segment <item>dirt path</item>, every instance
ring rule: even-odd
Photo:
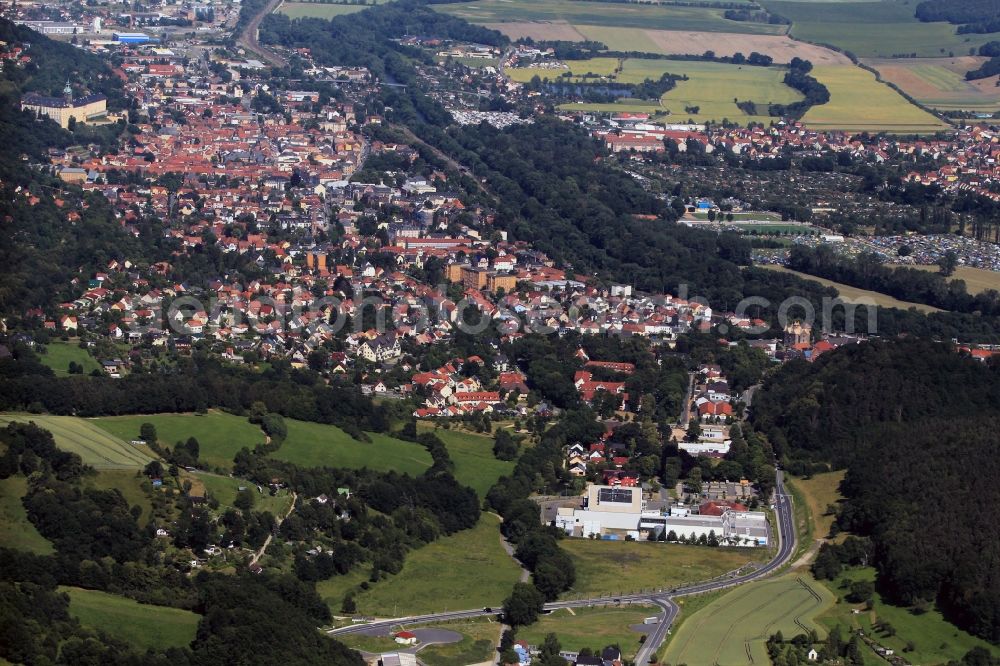
[[[268,535],[264,543],[251,559],[250,566],[256,564],[266,551],[273,537],[273,533]],[[295,503],[297,499],[297,495],[293,490],[292,495],[292,502],[288,510],[285,515],[277,519],[277,523],[276,527],[280,525],[294,511]]]

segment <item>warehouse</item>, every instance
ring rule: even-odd
[[[154,41],[146,33],[132,33],[114,32],[113,37],[114,41],[124,44],[142,44]]]

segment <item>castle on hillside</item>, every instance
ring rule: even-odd
[[[36,93],[30,93],[21,98],[21,109],[31,111],[49,117],[64,128],[68,128],[71,117],[81,123],[91,122],[107,115],[107,97],[101,94],[89,95],[77,98],[73,97],[71,88],[68,81],[61,97],[49,97],[40,95]]]

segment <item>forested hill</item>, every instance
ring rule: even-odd
[[[142,258],[141,243],[121,229],[103,195],[83,196],[81,190],[28,166],[32,163],[46,163],[48,148],[95,143],[114,151],[122,126],[118,124],[94,127],[81,124],[72,132],[60,128],[55,122],[20,110],[20,97],[24,92],[58,93],[70,78],[76,94],[99,92],[109,96],[109,107],[123,104],[122,82],[101,59],[71,46],[50,39],[0,18],[0,39],[10,44],[31,44],[27,52],[32,61],[23,67],[5,66],[0,77],[0,160],[0,218],[8,221],[3,228],[4,242],[0,244],[0,316],[21,315],[30,307],[48,308],[72,295],[65,291],[78,270],[89,277],[113,258]],[[81,218],[71,225],[66,219],[67,211],[77,211]]]
[[[904,604],[937,603],[949,619],[973,633],[1000,643],[1000,524],[988,511],[1000,502],[1000,409],[1000,364],[985,365],[960,354],[947,345],[915,340],[875,341],[825,354],[814,363],[791,362],[767,380],[753,402],[754,427],[767,434],[777,454],[791,471],[802,471],[812,462],[825,460],[848,469],[843,489],[848,501],[837,521],[840,527],[874,539],[880,590],[889,598]]]

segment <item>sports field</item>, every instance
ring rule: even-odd
[[[808,280],[816,281],[825,286],[835,287],[840,297],[851,300],[864,299],[869,299],[878,306],[905,309],[914,308],[923,312],[933,312],[941,310],[927,305],[902,301],[882,293],[858,288],[823,278],[816,277],[805,273],[791,270],[781,266],[769,265],[762,265],[761,268],[791,273]]]
[[[888,86],[877,81],[872,73],[855,66],[816,66],[811,74],[829,89],[831,100],[826,104],[813,106],[802,119],[803,123],[815,130],[829,130],[884,131],[896,133],[924,133],[947,129],[947,124],[912,104]]]
[[[77,342],[52,341],[45,346],[46,353],[38,355],[41,362],[52,369],[57,376],[69,376],[68,368],[71,361],[82,366],[84,375],[88,375],[94,370],[100,370],[100,364],[85,349],[81,349]]]
[[[459,482],[473,488],[482,499],[486,493],[496,482],[499,477],[511,473],[515,463],[497,460],[492,453],[493,438],[463,431],[438,429],[434,433],[445,443],[455,467],[454,475]]]
[[[274,12],[286,15],[293,19],[311,17],[326,19],[361,11],[367,8],[367,4],[330,4],[314,2],[282,2]]]
[[[783,83],[786,68],[745,66],[709,62],[662,59],[627,59],[621,63],[615,58],[597,58],[590,60],[567,62],[569,70],[558,70],[542,68],[522,68],[510,70],[511,77],[519,81],[527,81],[536,75],[554,80],[567,71],[577,80],[588,73],[606,76],[610,80],[623,83],[639,83],[647,79],[657,80],[665,73],[688,76],[688,80],[677,82],[675,87],[662,96],[659,103],[622,101],[613,105],[595,104],[570,104],[562,107],[569,110],[600,111],[636,111],[668,114],[673,117],[688,118],[701,122],[726,118],[739,122],[766,122],[772,119],[766,115],[769,103],[790,103],[803,99],[800,94]],[[756,102],[758,109],[758,115],[748,115],[736,106],[735,100]],[[698,107],[697,113],[687,111],[693,107]]]
[[[785,26],[733,21],[723,18],[724,10],[705,6],[673,6],[631,3],[591,2],[576,2],[572,0],[477,0],[473,2],[453,4],[433,5],[434,9],[461,17],[471,22],[485,24],[495,24],[533,22],[558,22],[575,26],[580,25],[629,28],[726,32],[757,34],[784,34]]]
[[[386,617],[489,606],[499,607],[519,578],[521,571],[517,564],[502,548],[497,516],[484,513],[479,523],[473,528],[437,540],[408,554],[401,572],[371,586],[370,590],[357,593],[356,601],[360,613]],[[332,610],[339,612],[341,599],[331,599]]]
[[[822,638],[826,633],[825,628],[815,621],[817,617],[833,606],[835,598],[831,592],[808,577],[788,574],[781,577],[747,584],[725,594],[691,616],[676,633],[668,646],[664,659],[665,663],[714,664],[729,666],[769,662],[765,644],[767,637],[780,630],[787,638],[815,628]]]
[[[43,555],[54,552],[53,545],[40,534],[28,518],[22,500],[27,490],[27,478],[17,475],[0,480],[0,543],[7,547]]]
[[[576,538],[560,539],[560,547],[567,551],[573,559],[576,570],[576,583],[568,594],[568,598],[626,594],[644,590],[675,587],[685,583],[710,579],[734,570],[751,561],[763,561],[769,558],[768,550],[718,548],[649,542],[605,541]]]
[[[961,280],[965,281],[967,290],[970,293],[976,294],[988,289],[992,289],[1000,291],[1000,272],[983,269],[964,266],[959,266],[949,281],[954,280]],[[906,267],[932,272],[939,272],[938,266],[908,266]]]
[[[168,647],[180,647],[188,645],[194,640],[200,616],[192,612],[180,609],[142,604],[124,597],[97,591],[63,586],[58,589],[70,595],[70,614],[79,620],[83,626],[99,630],[127,643],[140,652],[149,648],[162,649]]]
[[[109,432],[127,441],[138,438],[141,425],[147,422],[156,426],[157,437],[161,444],[172,447],[179,441],[184,441],[193,436],[198,440],[200,448],[199,460],[212,467],[231,468],[234,456],[243,447],[251,448],[264,441],[264,435],[258,426],[250,423],[247,418],[213,410],[205,414],[185,413],[141,415],[96,418],[92,422]]]
[[[970,48],[976,48],[993,37],[986,35],[957,35],[954,26],[944,22],[922,23],[913,16],[916,3],[892,1],[845,2],[763,0],[762,4],[770,10],[793,21],[790,34],[799,39],[822,44],[830,44],[849,51],[860,57],[890,57],[915,54],[919,57],[935,57],[953,55],[968,55]]]
[[[894,59],[868,59],[863,62],[878,70],[884,80],[892,82],[921,103],[936,109],[947,110],[957,109],[977,112],[992,113],[1000,109],[1000,89],[996,85],[999,77],[995,76],[974,81],[965,81],[965,73],[980,66],[987,58],[968,56],[950,58]]]
[[[543,616],[534,624],[518,629],[518,639],[533,645],[541,645],[548,633],[555,633],[559,639],[562,649],[577,652],[586,647],[593,649],[599,654],[602,649],[610,645],[618,644],[625,659],[633,659],[640,646],[641,633],[629,627],[642,626],[643,619],[660,614],[661,610],[655,607],[626,605],[621,607],[614,606],[558,610]],[[656,625],[647,625],[645,629],[653,629]]]
[[[0,428],[13,421],[27,422],[32,421],[51,432],[58,448],[79,454],[84,463],[99,469],[139,469],[154,459],[145,447],[136,447],[98,427],[94,421],[68,416],[0,413]]]
[[[429,453],[421,445],[396,439],[380,433],[368,433],[372,442],[356,441],[337,426],[286,419],[288,435],[280,449],[271,456],[303,467],[337,467],[357,469],[366,467],[378,471],[393,471],[418,475],[430,467],[432,463]]]

